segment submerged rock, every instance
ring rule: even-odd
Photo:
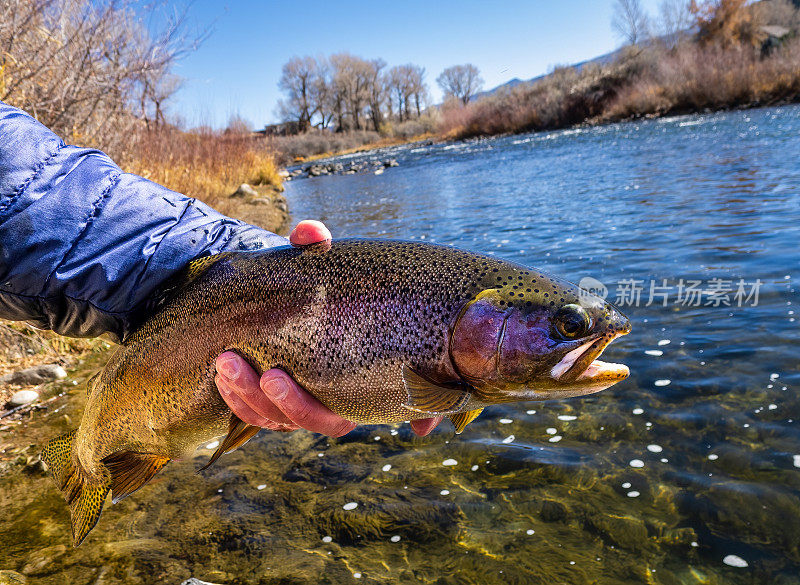
[[[587,517],[586,524],[589,529],[597,533],[616,546],[626,550],[638,552],[653,547],[653,542],[648,539],[648,533],[646,525],[641,519],[631,516],[625,516],[609,514],[595,514]]]
[[[29,368],[8,374],[0,377],[0,384],[36,385],[67,377],[66,371],[58,364],[46,364]]]
[[[28,404],[33,402],[39,398],[39,393],[33,390],[20,390],[11,396],[7,404],[9,408],[14,408]]]
[[[565,521],[568,516],[568,508],[563,504],[554,500],[543,500],[541,508],[541,518],[546,522],[554,522]]]
[[[14,571],[8,570],[0,570],[0,585],[23,585],[27,583],[27,578],[23,575]]]
[[[23,573],[27,575],[51,572],[53,563],[67,552],[67,547],[62,544],[56,545],[37,550],[33,552],[28,556],[27,561],[22,570]]]

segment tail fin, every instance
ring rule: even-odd
[[[76,430],[49,441],[44,449],[41,456],[50,469],[56,485],[61,491],[69,506],[72,524],[73,545],[77,547],[96,524],[102,511],[106,497],[111,487],[110,477],[102,483],[89,482],[83,475],[80,469],[75,467],[72,453]]]
[[[169,461],[168,457],[127,451],[115,453],[104,458],[102,462],[106,467],[102,484],[85,477],[80,468],[75,466],[72,452],[76,430],[49,441],[41,455],[50,470],[56,485],[61,491],[69,506],[71,515],[73,543],[77,547],[97,523],[109,491],[113,490],[113,502],[115,503],[134,492],[151,479]]]

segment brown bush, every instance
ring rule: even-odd
[[[450,137],[454,138],[560,128],[580,123],[602,115],[606,104],[613,98],[620,87],[652,66],[650,52],[638,50],[626,54],[621,60],[608,65],[588,65],[580,69],[569,67],[558,68],[546,77],[532,84],[522,84],[460,108],[448,107],[443,109],[441,131]]]
[[[657,47],[628,50],[614,63],[573,68],[561,68],[536,83],[520,85],[462,107],[446,104],[442,109],[440,133],[453,138],[553,129],[589,122],[611,121],[634,117],[788,102],[800,100],[800,39],[794,38],[768,55],[746,44],[721,46],[702,43],[683,43],[671,50]]]
[[[732,47],[685,45],[659,59],[655,68],[621,88],[604,113],[603,119],[617,119],[648,114],[661,114],[736,107],[800,100],[800,40],[794,40],[767,57],[762,57],[759,52],[747,46],[739,45]]]
[[[690,10],[696,18],[696,24],[698,28],[698,39],[700,43],[721,46],[726,48],[737,47],[741,45],[760,46],[766,36],[761,29],[761,11],[753,9],[749,0],[692,0]]]

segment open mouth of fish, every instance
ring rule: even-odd
[[[551,370],[551,377],[561,383],[568,384],[572,386],[585,385],[592,387],[599,386],[598,391],[628,377],[630,372],[626,365],[617,363],[607,362],[597,359],[613,340],[628,332],[621,332],[611,336],[605,336],[589,341],[567,353]]]

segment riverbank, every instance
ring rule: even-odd
[[[800,101],[800,39],[794,39],[764,57],[750,46],[721,47],[686,44],[669,51],[656,47],[631,49],[610,64],[595,64],[579,69],[563,68],[535,83],[518,86],[465,106],[443,111],[440,131],[444,136],[456,139],[512,133],[559,129],[582,124],[595,125],[645,117],[658,117],[673,114],[685,114],[782,104]]]
[[[416,142],[422,139],[438,142],[599,125],[630,120],[788,104],[800,102],[800,37],[790,30],[780,39],[756,37],[751,43],[703,42],[699,39],[686,40],[671,48],[655,41],[643,46],[632,46],[620,51],[611,59],[592,62],[580,66],[560,67],[542,78],[498,90],[487,96],[464,105],[459,102],[448,102],[426,114],[435,128],[433,132],[411,138],[375,136],[374,141],[322,154],[316,150],[298,158],[303,152],[298,148],[308,142],[310,135],[291,137],[294,157],[281,161],[289,164],[306,163]],[[337,139],[348,144],[346,133]]]

